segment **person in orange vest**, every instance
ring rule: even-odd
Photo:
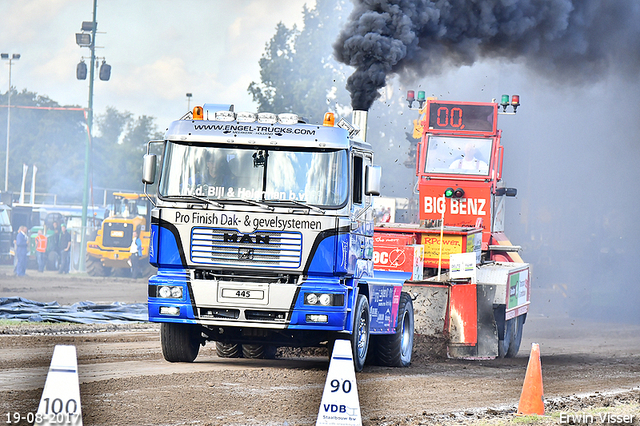
[[[45,254],[47,246],[47,237],[44,235],[42,230],[38,230],[37,236],[35,237],[36,251],[36,256],[38,267],[39,273],[44,271],[46,260],[45,262],[46,257]]]

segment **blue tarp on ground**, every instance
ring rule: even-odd
[[[140,303],[128,304],[117,302],[109,304],[98,304],[89,301],[79,302],[72,305],[61,306],[56,302],[39,302],[17,297],[0,298],[0,319],[6,319],[36,322],[70,322],[87,324],[94,323],[112,323],[143,322],[148,321],[147,303]]]

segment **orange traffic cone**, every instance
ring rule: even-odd
[[[526,375],[519,403],[518,408],[518,414],[530,415],[531,414],[544,415],[543,387],[539,345],[533,342],[531,352],[526,372]]]

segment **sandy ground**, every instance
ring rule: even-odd
[[[0,422],[6,423],[14,412],[25,414],[37,410],[54,345],[71,344],[77,348],[84,425],[280,425],[315,424],[329,364],[327,354],[317,353],[312,356],[290,351],[274,360],[219,359],[211,344],[204,347],[194,364],[171,364],[162,359],[157,325],[148,323],[75,325],[38,323],[17,325],[4,322],[0,327]],[[640,326],[596,323],[564,317],[545,317],[532,311],[526,324],[520,355],[513,359],[470,361],[430,356],[429,342],[418,338],[412,365],[404,369],[369,366],[355,376],[364,425],[483,424],[509,424],[523,421],[513,415],[521,394],[531,343],[538,342],[541,348],[545,403],[549,416],[539,420],[528,420],[529,424],[569,424],[563,413],[625,413],[633,418],[632,424],[640,424]],[[95,278],[79,275],[62,276],[48,272],[40,274],[29,269],[27,278],[11,277],[9,268],[0,268],[0,297],[19,296],[37,301],[70,304],[80,301],[133,303],[146,301],[146,281],[122,278]],[[603,424],[596,414],[593,422]]]

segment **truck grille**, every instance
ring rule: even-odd
[[[281,322],[285,322],[287,315],[285,312],[263,311],[249,310],[245,310],[245,318],[250,321],[264,321]]]
[[[103,247],[123,248],[127,248],[131,246],[132,242],[133,227],[131,224],[118,222],[105,222],[103,228]]]
[[[237,309],[227,309],[205,308],[200,308],[200,318],[209,319],[230,319],[234,320],[238,319],[240,311]]]
[[[298,268],[301,262],[302,238],[301,233],[272,231],[243,234],[235,230],[200,227],[194,227],[191,234],[191,259],[193,263],[212,265],[256,266],[286,268]]]

